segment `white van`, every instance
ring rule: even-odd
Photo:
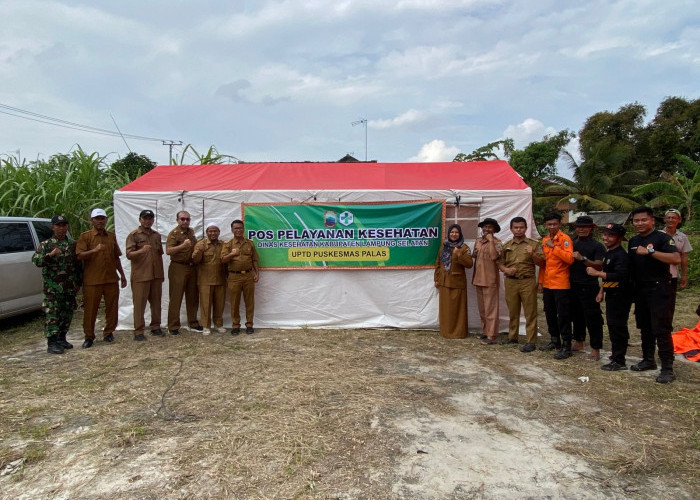
[[[0,319],[40,309],[43,299],[43,283],[40,269],[30,261],[40,242],[52,237],[51,223],[50,219],[46,219],[19,217],[0,217]]]

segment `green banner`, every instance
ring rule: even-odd
[[[334,204],[244,204],[242,209],[247,237],[255,242],[259,254],[261,267],[282,269],[317,268],[374,268],[433,267],[441,244],[441,233],[444,217],[444,201]]]

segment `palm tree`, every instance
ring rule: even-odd
[[[681,164],[680,170],[685,170],[685,172],[670,173],[664,170],[659,176],[662,180],[640,185],[633,189],[634,196],[651,194],[655,196],[648,202],[652,207],[661,206],[676,206],[685,208],[687,221],[693,220],[695,212],[695,205],[700,199],[700,163],[696,162],[684,155],[674,155]]]
[[[573,171],[573,179],[556,176],[552,177],[553,184],[545,187],[543,196],[537,198],[537,203],[554,207],[565,204],[572,198],[576,199],[578,208],[585,211],[596,210],[630,210],[639,204],[627,194],[630,190],[633,183],[644,176],[644,170],[620,171],[619,167],[626,156],[626,151],[616,147],[599,146],[584,152],[585,160],[579,165],[568,151],[562,151],[561,156]]]

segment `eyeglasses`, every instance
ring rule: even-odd
[[[180,217],[179,220],[184,221],[188,221],[192,220],[190,218]]]

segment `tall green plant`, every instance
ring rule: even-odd
[[[677,173],[671,173],[664,171],[660,174],[661,180],[637,186],[632,192],[636,195],[655,195],[648,203],[653,207],[662,206],[684,207],[686,216],[686,221],[690,222],[694,219],[697,204],[700,203],[700,164],[685,155],[674,155],[681,167]]]
[[[92,208],[99,207],[106,209],[111,224],[113,224],[112,204],[113,192],[129,182],[128,175],[110,169],[105,162],[105,158],[97,153],[87,153],[79,148],[71,153],[53,155],[47,160],[38,160],[27,165],[5,161],[0,169],[0,214],[11,216],[50,217],[59,213],[69,218],[74,236],[89,228],[89,214]]]
[[[237,163],[240,161],[235,156],[220,154],[214,145],[210,146],[206,153],[200,154],[191,144],[187,144],[180,155],[176,155],[172,160],[172,165],[184,165],[199,164],[203,165],[212,164],[218,164]],[[189,151],[196,159],[195,161],[189,161],[186,157]]]

